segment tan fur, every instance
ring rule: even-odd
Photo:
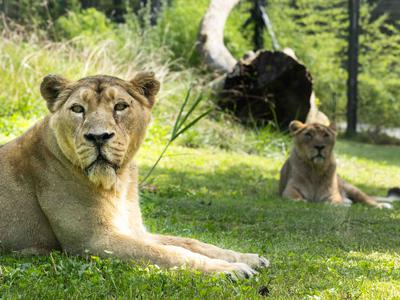
[[[267,260],[255,254],[244,254],[226,250],[191,239],[151,234],[146,231],[143,225],[138,198],[138,169],[132,160],[144,138],[159,85],[152,73],[141,73],[129,82],[111,76],[92,76],[73,82],[54,75],[49,75],[42,81],[41,92],[51,113],[21,136],[0,148],[0,246],[5,251],[19,251],[23,253],[46,253],[53,249],[61,249],[74,254],[92,253],[101,256],[113,256],[128,260],[146,261],[166,267],[185,266],[207,272],[229,272],[246,277],[254,274],[253,268],[269,265]]]
[[[281,171],[279,192],[282,197],[297,200],[305,200],[313,202],[321,202],[326,201],[335,204],[346,204],[346,199],[376,207],[385,207],[385,206],[355,187],[341,179],[337,174],[336,169],[336,161],[333,152],[336,139],[336,131],[334,125],[327,126],[315,123],[309,124],[304,124],[298,121],[294,121],[289,125],[289,129],[293,136],[294,142],[294,146],[290,156],[282,167]]]

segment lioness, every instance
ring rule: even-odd
[[[140,73],[130,81],[108,76],[92,76],[73,82],[56,75],[47,75],[41,84],[40,91],[51,113],[21,136],[0,148],[0,245],[3,250],[45,254],[54,249],[64,250],[73,254],[83,254],[89,252],[102,257],[113,256],[126,260],[134,259],[153,263],[164,267],[185,266],[207,272],[224,272],[240,277],[249,277],[255,273],[254,268],[268,266],[268,260],[256,254],[245,254],[223,249],[192,239],[148,233],[143,225],[138,198],[138,168],[132,160],[144,138],[147,126],[151,118],[151,110],[160,86],[153,73]]]
[[[282,197],[297,200],[306,200],[314,202],[326,201],[335,204],[348,204],[354,202],[358,202],[380,208],[393,208],[389,203],[380,203],[374,198],[367,195],[357,188],[346,182],[339,177],[336,171],[336,161],[333,152],[336,139],[336,130],[334,125],[326,126],[318,123],[304,124],[299,121],[292,121],[289,126],[289,130],[293,136],[294,142],[294,146],[290,156],[282,167],[281,171],[279,192]]]

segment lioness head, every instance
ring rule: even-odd
[[[46,100],[48,108],[52,114],[50,118],[50,125],[55,134],[58,145],[68,160],[81,169],[95,185],[108,189],[112,188],[116,182],[118,171],[130,161],[138,149],[144,137],[147,126],[151,118],[151,109],[155,101],[155,96],[159,90],[160,84],[154,77],[154,73],[141,73],[131,80],[127,81],[114,77],[102,75],[82,78],[75,83],[56,75],[49,75],[44,78],[40,88],[42,96]]]
[[[304,124],[299,121],[292,121],[289,126],[290,131],[294,137],[294,144],[297,154],[304,160],[317,165],[321,165],[330,160],[336,139],[336,130],[334,125],[332,123],[329,127],[324,125],[315,123],[313,124]]]

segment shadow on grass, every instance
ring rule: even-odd
[[[261,168],[256,168],[241,164],[226,169],[208,173],[187,171],[186,172],[165,168],[158,168],[155,183],[159,190],[153,194],[145,194],[142,200],[145,218],[154,231],[185,235],[220,241],[225,239],[228,244],[223,246],[237,246],[241,251],[272,252],[276,245],[280,245],[278,252],[282,254],[291,251],[304,251],[308,249],[318,249],[318,254],[329,253],[333,250],[344,251],[397,251],[400,247],[400,234],[395,234],[400,226],[399,204],[394,211],[376,209],[354,204],[351,208],[331,206],[327,204],[299,203],[282,199],[277,195],[278,181],[277,174],[264,173]],[[358,186],[367,191],[382,189],[378,187]]]
[[[264,171],[262,167],[243,164],[235,164],[230,167],[209,171],[185,166],[185,171],[169,168],[158,168],[154,175],[154,183],[158,188],[155,193],[143,193],[141,198],[143,214],[148,231],[192,237],[223,247],[245,252],[261,253],[273,262],[268,270],[263,271],[254,279],[232,283],[180,270],[168,272],[161,271],[156,268],[138,268],[114,259],[102,261],[95,257],[84,259],[55,253],[50,257],[28,259],[8,256],[0,257],[0,266],[5,275],[0,276],[0,290],[7,291],[12,295],[47,295],[49,299],[58,298],[68,295],[79,295],[78,298],[108,297],[113,296],[156,299],[161,298],[256,299],[258,288],[268,286],[272,299],[303,299],[329,291],[336,296],[326,298],[356,299],[362,292],[366,299],[390,299],[380,287],[383,281],[394,282],[400,278],[400,270],[393,261],[400,246],[400,216],[399,209],[392,211],[377,210],[358,205],[348,208],[319,204],[292,202],[277,197],[278,171]],[[372,281],[365,292],[364,281]],[[366,187],[371,191],[378,187]]]

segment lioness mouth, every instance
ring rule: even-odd
[[[313,158],[312,156],[312,161],[316,163],[323,163],[321,162],[325,161],[325,157],[323,155],[319,154],[315,155]]]
[[[103,165],[112,167],[115,170],[119,169],[117,168],[119,167],[115,164],[111,162],[104,157],[103,154],[99,153],[99,154],[95,160],[87,167],[85,169],[86,174],[88,174],[92,168],[96,165]]]

